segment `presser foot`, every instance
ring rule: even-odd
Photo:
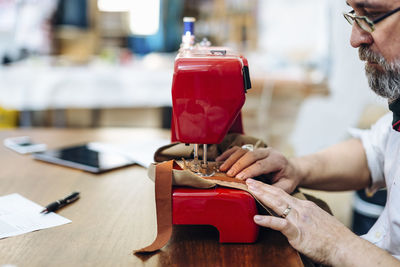
[[[213,176],[215,173],[219,171],[218,165],[214,163],[209,162],[205,163],[203,163],[197,160],[190,160],[188,161],[182,158],[185,168],[200,176],[207,177]]]

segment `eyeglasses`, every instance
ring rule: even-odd
[[[386,18],[399,11],[400,11],[400,7],[399,7],[385,14],[374,20],[372,20],[365,16],[361,16],[355,15],[355,11],[354,10],[348,13],[343,13],[344,17],[348,21],[350,25],[354,25],[354,20],[360,28],[370,33],[372,33],[375,29],[375,25],[380,22]]]

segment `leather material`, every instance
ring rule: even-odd
[[[161,248],[166,245],[170,238],[172,233],[172,200],[171,200],[172,175],[173,161],[169,161],[159,164],[157,168],[156,167],[155,184],[156,210],[157,216],[157,234],[156,238],[153,243],[139,250],[135,251],[135,253],[153,252]]]
[[[256,200],[264,209],[267,213],[272,215],[276,215],[272,210],[267,207],[253,195],[248,189],[245,181],[227,176],[226,174],[221,172],[217,173],[210,177],[202,177],[193,173],[192,171],[186,169],[185,170],[182,161],[174,161],[172,172],[172,185],[183,186],[187,186],[195,188],[212,188],[218,185],[225,187],[233,188],[245,191],[251,194]],[[149,166],[148,173],[149,178],[155,182],[156,180],[155,173],[156,175],[156,169],[159,164],[154,163]],[[303,193],[296,189],[292,195],[297,198],[304,200],[306,199]],[[264,177],[258,177],[258,180],[261,180],[266,183],[268,179]]]

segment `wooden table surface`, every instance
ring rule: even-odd
[[[34,160],[28,155],[20,155],[0,145],[0,196],[13,193],[17,193],[43,206],[74,191],[81,191],[81,197],[78,201],[58,211],[60,215],[72,220],[72,223],[0,240],[0,265],[11,264],[19,267],[28,266],[202,266],[301,266],[297,259],[295,250],[289,246],[284,236],[277,232],[265,229],[261,231],[259,239],[255,244],[218,244],[218,233],[214,228],[207,226],[175,226],[172,238],[166,247],[157,253],[139,256],[133,255],[132,251],[150,243],[154,239],[156,232],[156,225],[154,195],[154,185],[147,177],[147,170],[139,166],[128,167],[98,175]],[[0,142],[6,137],[28,135],[36,142],[44,142],[51,148],[81,143],[88,141],[101,141],[117,143],[127,143],[145,138],[168,138],[169,132],[151,129],[114,129],[25,129],[0,131]]]

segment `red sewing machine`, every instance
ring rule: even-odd
[[[228,132],[243,133],[241,109],[245,101],[245,91],[251,87],[247,60],[241,55],[222,47],[199,46],[195,47],[193,43],[181,49],[175,61],[172,90],[173,113],[171,131],[171,140],[194,145],[194,157],[193,162],[200,168],[207,169],[207,144],[219,144]],[[250,243],[256,241],[258,234],[258,227],[253,221],[253,217],[257,212],[256,204],[252,196],[244,191],[219,187],[212,189],[197,189],[181,187],[174,187],[173,192],[173,224],[177,225],[181,224],[214,225],[220,233],[220,242],[241,243]],[[203,145],[202,163],[198,163],[198,146]],[[189,29],[183,37],[190,41],[191,34]],[[212,175],[212,172],[204,175]]]
[[[245,91],[251,87],[249,76],[247,60],[242,56],[230,51],[226,48],[222,47],[201,47],[190,50],[184,50],[179,53],[175,60],[174,74],[172,88],[173,112],[172,135],[172,140],[185,143],[200,144],[219,144],[228,132],[243,133],[242,119],[240,111],[245,101]]]

